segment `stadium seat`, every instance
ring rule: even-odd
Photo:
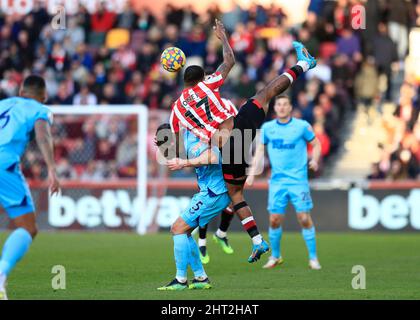
[[[107,48],[112,49],[117,49],[118,47],[127,45],[130,41],[130,32],[126,29],[119,28],[117,29],[113,29],[108,32],[106,36],[106,39],[105,44]]]

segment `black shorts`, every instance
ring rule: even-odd
[[[242,106],[234,120],[234,125],[233,130],[228,142],[221,148],[223,162],[222,165],[223,174],[226,181],[246,176],[246,170],[248,167],[251,160],[250,152],[257,130],[263,125],[266,116],[263,108],[254,99],[250,99]]]

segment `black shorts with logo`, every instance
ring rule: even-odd
[[[251,161],[251,157],[250,153],[253,141],[257,131],[263,124],[266,116],[264,110],[256,100],[250,99],[242,106],[234,120],[234,125],[233,130],[228,142],[221,149],[223,161],[222,168],[225,180],[230,180],[246,176],[246,170],[249,165],[246,163]]]

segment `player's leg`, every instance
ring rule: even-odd
[[[33,239],[37,235],[37,230],[35,220],[35,214],[32,212],[17,217],[12,220],[16,228],[8,237],[3,247],[0,263],[0,299],[6,299],[5,288],[7,278],[16,265],[24,256],[27,252],[31,244]]]
[[[293,45],[296,51],[298,61],[297,64],[272,80],[261,90],[253,97],[251,99],[257,100],[266,113],[267,113],[268,109],[268,105],[271,99],[288,89],[295,79],[305,72],[315,67],[316,65],[316,60],[310,55],[305,47],[301,43],[294,41]]]
[[[262,268],[272,268],[279,264],[283,263],[281,252],[281,240],[283,232],[282,226],[285,219],[285,215],[286,209],[288,202],[288,198],[287,191],[281,184],[272,182],[269,184],[268,201],[267,211],[270,212],[269,223],[269,230],[268,234],[271,248],[272,252],[267,262]]]
[[[227,231],[233,218],[234,214],[233,208],[230,206],[225,208],[222,212],[221,217],[221,221],[218,229],[214,235],[213,236],[214,241],[221,246],[222,250],[227,254],[233,254],[234,250],[233,249],[230,245],[228,241],[227,235]]]
[[[203,264],[208,264],[210,260],[210,258],[207,251],[207,242],[206,240],[208,225],[202,226],[204,227],[199,226],[199,237],[198,242],[200,259]]]
[[[190,253],[190,265],[194,273],[194,278],[188,289],[209,289],[212,287],[199,257],[199,250],[197,245],[193,237],[189,237]],[[210,221],[220,214],[220,211],[224,208],[230,203],[230,199],[227,193],[224,193],[219,195],[206,198],[203,198],[203,204],[200,210],[200,215],[198,219],[200,226],[207,226]]]
[[[0,188],[0,204],[5,210],[8,216],[13,222],[15,229],[7,238],[3,246],[0,262],[0,300],[7,299],[5,287],[7,278],[17,263],[21,260],[28,250],[33,240],[37,233],[37,229],[35,219],[35,208],[27,185],[21,173],[16,170],[14,171],[0,171],[0,184],[3,188]]]
[[[243,192],[245,179],[247,177],[242,177],[238,179],[232,179],[226,180],[226,185],[228,189],[229,195],[232,201],[233,207],[235,212],[239,218],[245,230],[249,235],[252,241],[253,245],[252,252],[249,258],[248,257],[248,262],[252,263],[260,259],[261,255],[269,250],[269,246],[264,240],[259,232],[250,207],[249,207],[244,198]]]
[[[319,263],[317,255],[316,238],[316,233],[314,224],[311,216],[310,211],[313,207],[312,199],[311,198],[309,185],[306,183],[292,186],[289,186],[289,192],[291,200],[294,206],[297,213],[297,218],[300,225],[302,229],[302,236],[305,242],[306,247],[308,252],[309,260],[309,267],[316,270],[321,269],[321,265]]]
[[[271,256],[268,259],[266,263],[262,268],[267,269],[273,268],[278,265],[282,264],[284,261],[281,254],[281,240],[283,232],[282,228],[285,218],[285,214],[270,213],[269,225],[269,233],[268,231],[269,240],[272,252]]]
[[[204,227],[199,226],[199,234],[198,243],[200,255],[200,259],[203,264],[205,264],[209,263],[210,259],[210,258],[207,251],[206,240],[208,225],[207,223],[206,225],[202,226]]]
[[[203,264],[200,258],[200,252],[196,242],[192,236],[188,236],[190,253],[189,259],[189,263],[194,274],[194,278],[191,285],[190,284],[190,289],[207,289],[211,288],[211,286],[207,275],[204,269]]]
[[[181,216],[172,224],[171,228],[171,232],[173,236],[174,248],[174,254],[176,269],[176,274],[175,279],[171,281],[168,285],[158,288],[158,290],[172,290],[170,291],[179,290],[183,290],[188,288],[187,277],[187,271],[189,263],[190,248],[189,247],[189,238],[190,232],[192,228]]]
[[[309,212],[297,212],[297,218],[302,229],[302,236],[305,242],[309,257],[309,268],[316,270],[322,269],[317,256],[316,239],[316,233],[314,225],[311,216]]]

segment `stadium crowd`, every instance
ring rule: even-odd
[[[211,29],[214,18],[221,18],[230,34],[230,42],[236,54],[237,63],[221,90],[221,95],[233,101],[238,107],[268,81],[296,62],[291,42],[296,39],[304,43],[318,60],[318,67],[296,81],[289,92],[295,107],[293,115],[310,122],[322,144],[322,155],[325,160],[338,149],[340,142],[340,130],[346,117],[354,111],[358,101],[369,104],[376,99],[389,100],[393,99],[390,87],[392,67],[405,57],[407,49],[407,32],[416,22],[416,12],[411,2],[394,0],[374,1],[345,0],[331,1],[313,0],[309,7],[306,21],[299,25],[287,25],[287,16],[280,7],[253,5],[245,11],[238,4],[230,12],[221,12],[214,2],[205,13],[198,15],[190,5],[180,9],[168,4],[162,17],[156,17],[146,7],[138,13],[133,12],[128,4],[120,14],[108,11],[104,3],[100,3],[96,13],[89,13],[82,5],[77,14],[67,17],[66,29],[56,31],[51,24],[51,18],[41,4],[31,13],[22,18],[0,14],[0,98],[16,95],[22,79],[31,72],[42,74],[47,82],[50,104],[66,105],[145,104],[152,111],[168,115],[171,105],[182,89],[181,74],[173,75],[160,68],[160,54],[166,46],[178,46],[186,53],[188,64],[202,64],[208,72],[214,72],[222,59],[220,46]],[[70,179],[102,180],[114,177],[131,177],[136,175],[136,120],[128,117],[94,116],[56,117],[54,131],[59,174]],[[45,178],[40,153],[29,151],[23,163],[23,169],[28,178],[41,179]],[[366,7],[368,23],[365,30],[354,30],[351,25],[351,8],[359,3]],[[419,121],[415,120],[415,125],[405,127],[406,138],[400,137],[402,148],[410,141],[417,140],[417,157],[418,161]],[[371,74],[388,78],[388,89],[381,93],[368,79]],[[149,175],[156,176],[159,168],[150,161]],[[161,117],[152,117],[149,123],[152,131]],[[397,117],[407,118],[405,103]],[[149,143],[149,153],[154,154],[153,143]],[[411,106],[418,112],[418,103]],[[189,176],[184,171],[177,176]],[[382,164],[381,172],[387,168]],[[377,21],[380,27],[376,30]]]

